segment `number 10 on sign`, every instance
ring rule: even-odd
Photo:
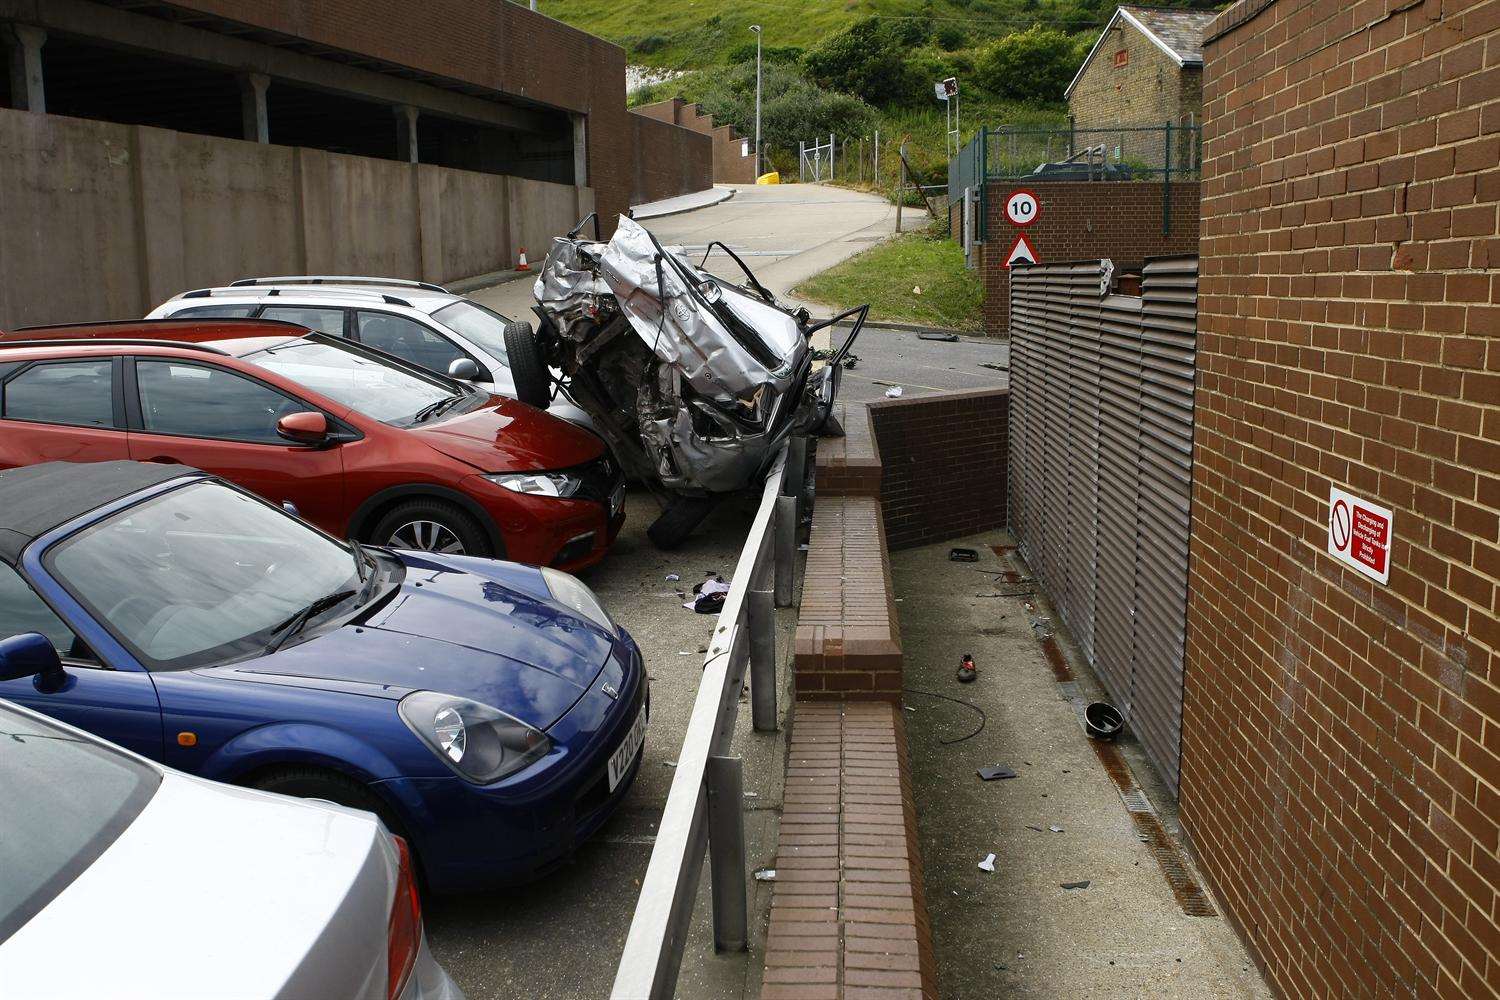
[[[1036,221],[1040,213],[1039,201],[1033,193],[1025,190],[1017,190],[1009,195],[1005,204],[1005,214],[1008,221],[1017,226],[1027,227]]]

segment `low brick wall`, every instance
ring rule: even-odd
[[[869,404],[869,418],[878,447],[880,474],[879,492],[886,536],[890,549],[902,549],[1001,527],[1007,523],[1007,465],[1009,389],[947,393],[940,396],[891,399]]]
[[[903,719],[896,705],[865,703],[798,703],[790,732],[786,779],[761,995],[763,1000],[918,1000],[937,996],[930,926],[927,914]]]

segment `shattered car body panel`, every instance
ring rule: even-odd
[[[814,373],[810,336],[828,323],[813,324],[805,310],[787,310],[746,270],[747,286],[735,285],[692,264],[679,248],[664,248],[646,229],[624,217],[608,244],[565,238],[556,240],[533,290],[544,326],[537,336],[545,359],[568,375],[571,393],[596,421],[620,458],[662,493],[693,496],[731,492],[753,484],[788,435],[815,431],[826,418],[837,387],[836,363]],[[844,349],[851,344],[865,316],[861,308],[858,316]]]

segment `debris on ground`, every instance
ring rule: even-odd
[[[912,290],[912,294],[920,296],[922,293],[920,286],[914,286]]]
[[[1050,825],[1049,830],[1053,833],[1060,833],[1064,832],[1064,828],[1060,826],[1056,825]]]
[[[666,761],[662,762],[664,767],[675,769],[678,765],[678,761],[673,760],[671,761]]]
[[[1042,828],[1039,826],[1028,824],[1026,828],[1034,831],[1040,833],[1044,832]]]
[[[754,872],[754,878],[758,881],[775,881],[777,874],[776,869],[761,869]]]
[[[970,683],[977,679],[977,667],[971,654],[964,654],[957,672],[957,680],[961,683]]]
[[[710,574],[707,578],[693,587],[694,598],[684,603],[683,607],[701,614],[719,614],[722,610],[731,585],[716,574]]]
[[[1011,367],[1007,364],[987,363],[979,363],[979,367],[999,371],[1008,372]]]
[[[918,333],[919,340],[943,342],[956,342],[960,339],[957,334],[935,331]]]
[[[1065,883],[1060,884],[1060,887],[1065,890],[1078,890],[1087,889],[1091,884],[1089,880],[1084,881]]]
[[[978,863],[978,867],[982,870],[991,873],[995,871],[995,863],[996,855],[990,852],[987,857]]]
[[[903,390],[901,386],[892,386],[887,389],[884,395],[888,398],[897,398],[903,395]]]
[[[956,547],[950,549],[948,557],[950,561],[959,562],[977,562],[979,557],[977,550],[970,548]]]
[[[680,575],[676,573],[670,573],[666,575],[665,580],[668,582],[676,582],[680,581]]]
[[[918,694],[949,701],[967,707],[979,715],[979,725],[972,731],[962,736],[949,739],[940,739],[939,744],[946,746],[965,741],[979,734],[985,728],[987,717],[983,709],[971,702],[944,694],[917,688],[905,687],[903,692]]]
[[[1018,776],[1016,772],[1008,768],[997,766],[980,767],[977,772],[978,776],[983,780],[987,781],[1014,778]]]

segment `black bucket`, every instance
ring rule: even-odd
[[[1094,739],[1107,741],[1115,739],[1123,727],[1123,716],[1113,705],[1103,702],[1096,702],[1088,705],[1085,710],[1084,716],[1087,735]]]

